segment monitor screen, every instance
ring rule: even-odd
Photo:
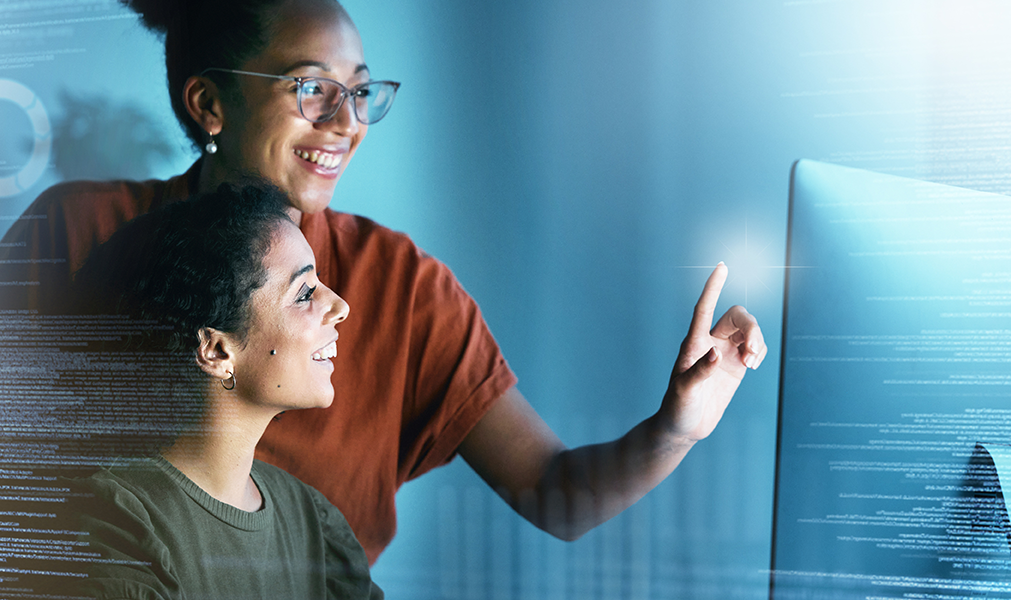
[[[1006,508],[999,483],[1011,438],[1011,198],[801,159],[792,170],[782,353],[771,584],[771,598],[891,598],[1011,598],[1011,571]]]

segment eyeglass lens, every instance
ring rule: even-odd
[[[349,90],[328,79],[307,78],[302,80],[298,95],[300,111],[305,118],[314,122],[326,121],[334,116],[341,105],[347,93],[353,94],[354,109],[357,119],[364,124],[371,124],[377,122],[388,112],[397,91],[397,86],[390,82],[372,82]]]

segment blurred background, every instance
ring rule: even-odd
[[[573,544],[557,541],[517,517],[461,460],[407,484],[398,495],[399,534],[375,567],[374,576],[391,598],[767,598],[775,455],[779,346],[790,165],[801,157],[1002,193],[1011,192],[1011,4],[998,0],[648,0],[622,4],[600,0],[344,0],[364,39],[366,58],[374,77],[404,82],[391,114],[371,131],[340,183],[332,207],[365,215],[411,236],[419,245],[448,264],[478,302],[531,403],[569,446],[614,438],[657,409],[697,296],[712,266],[724,259],[731,270],[718,312],[740,303],[759,318],[771,350],[762,369],[748,375],[716,432],[695,448],[675,474],[634,507]],[[169,110],[161,45],[113,0],[45,0],[0,4],[0,234],[46,186],[65,179],[164,178],[184,171],[196,157]]]

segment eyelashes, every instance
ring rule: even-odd
[[[303,285],[298,297],[297,302],[302,303],[310,301],[312,297],[318,286],[314,286],[310,288],[307,286]]]

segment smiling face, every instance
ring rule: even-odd
[[[233,171],[253,172],[268,179],[287,193],[294,208],[302,212],[313,213],[323,210],[330,202],[337,182],[366,134],[367,126],[357,122],[350,102],[344,102],[334,119],[321,123],[313,123],[301,117],[297,102],[297,86],[294,82],[253,76],[236,75],[238,92],[223,96],[223,123],[216,140],[219,150],[212,158],[221,177]],[[342,83],[349,88],[369,80],[369,71],[365,64],[361,40],[355,27],[340,7],[327,0],[291,0],[281,5],[269,29],[270,40],[266,48],[241,66],[240,70],[258,73],[296,77],[325,77]]]
[[[337,337],[336,325],[348,315],[348,304],[317,279],[313,252],[297,227],[289,222],[282,222],[274,234],[270,248],[264,259],[264,265],[267,275],[266,283],[255,291],[249,301],[250,323],[245,344],[234,344],[238,348],[233,359],[237,393],[252,403],[279,411],[298,408],[325,407],[332,403],[334,392],[330,379],[334,366],[331,359],[337,356]]]

